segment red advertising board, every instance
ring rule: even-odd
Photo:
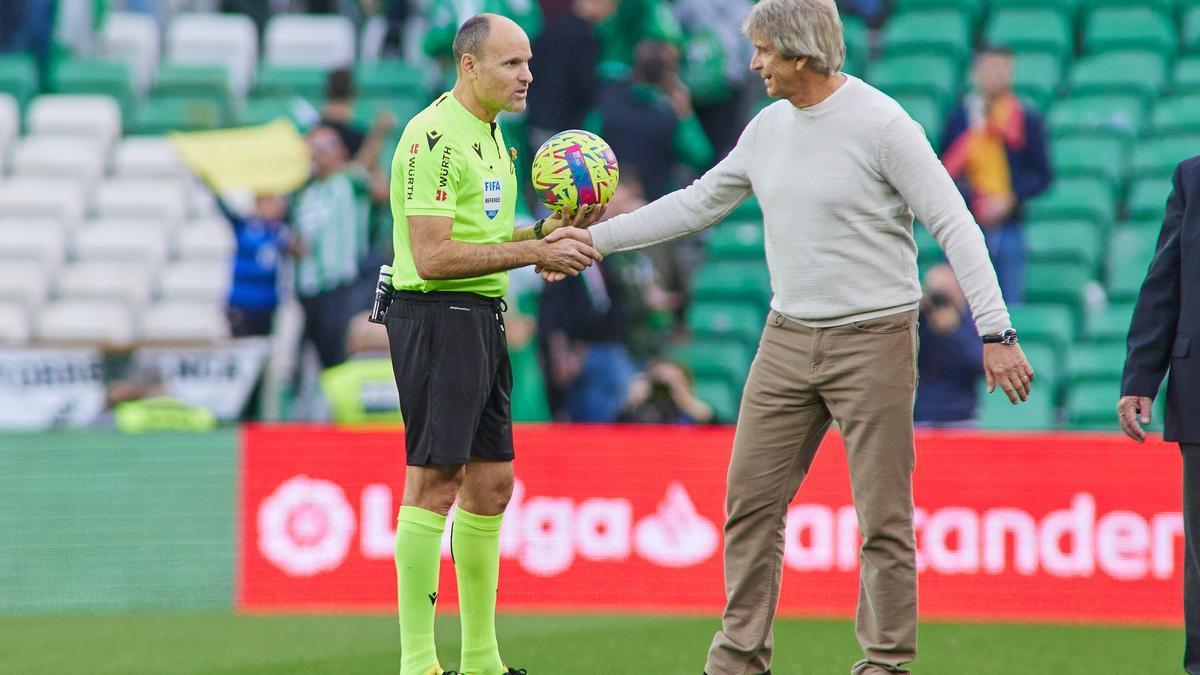
[[[1154,440],[1141,446],[1111,434],[1014,434],[919,432],[915,492],[921,613],[926,618],[997,620],[1056,620],[1174,624],[1181,623],[1182,539],[1179,447]],[[588,611],[719,612],[723,602],[721,543],[725,473],[733,429],[532,425],[517,428],[517,490],[502,527],[500,609],[511,611]],[[310,426],[250,426],[244,430],[240,488],[237,605],[244,611],[388,610],[394,606],[394,530],[404,472],[403,434],[397,430],[352,431]],[[842,441],[831,432],[789,511],[780,615],[851,617],[857,600],[857,535]],[[445,545],[439,607],[453,610],[456,600],[453,566]]]

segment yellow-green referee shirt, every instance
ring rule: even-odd
[[[470,292],[491,297],[501,297],[507,292],[509,279],[506,271],[471,278],[451,280],[424,280],[418,276],[412,256],[407,215],[448,217],[453,219],[452,240],[477,244],[490,244],[510,241],[514,230],[517,192],[515,165],[497,124],[484,122],[467,111],[450,92],[443,94],[406,125],[392,162],[391,203],[395,224],[393,234],[395,254],[393,265],[393,286],[398,290]]]

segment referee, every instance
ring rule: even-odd
[[[504,667],[496,642],[494,618],[498,581],[500,520],[513,491],[513,448],[510,403],[512,377],[501,311],[510,269],[530,265],[574,276],[600,256],[592,247],[577,240],[583,231],[568,227],[553,244],[541,237],[558,226],[586,226],[603,216],[602,208],[541,221],[532,228],[514,229],[514,208],[518,193],[513,158],[495,121],[500,111],[522,112],[532,78],[528,65],[532,54],[527,36],[517,24],[497,14],[480,14],[465,21],[452,43],[457,69],[456,85],[408,123],[393,158],[391,202],[395,220],[393,278],[395,297],[387,311],[386,322],[405,429],[408,467],[397,529],[396,558],[402,655],[401,675],[437,675],[442,673],[435,650],[434,619],[438,591],[441,542],[450,506],[458,499],[451,538],[459,595],[462,630],[461,673],[472,675],[501,675],[521,672]]]

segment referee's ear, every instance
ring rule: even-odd
[[[464,53],[460,59],[459,64],[459,76],[468,76],[471,80],[477,76],[478,60],[475,55],[468,53]]]

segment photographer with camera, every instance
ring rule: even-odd
[[[646,371],[638,375],[630,386],[625,405],[617,421],[622,422],[648,424],[707,424],[715,421],[712,408],[694,395],[692,374],[682,365],[671,360],[656,360],[650,364]]]
[[[919,378],[914,409],[914,420],[920,427],[957,427],[974,426],[980,381],[984,374],[982,363],[982,347],[968,309],[964,295],[949,265],[941,264],[930,268],[925,275],[924,292],[920,305],[918,371]]]

